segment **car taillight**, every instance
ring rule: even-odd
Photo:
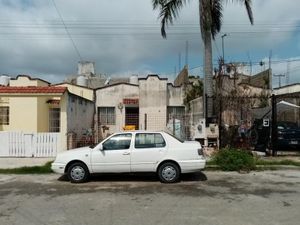
[[[202,148],[198,148],[198,155],[203,155],[203,149]]]

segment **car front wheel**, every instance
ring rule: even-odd
[[[69,180],[73,183],[81,183],[86,182],[89,176],[89,172],[88,169],[85,164],[78,162],[76,163],[72,163],[74,164],[70,165],[67,171],[67,173]]]
[[[179,181],[180,173],[179,167],[174,163],[170,162],[166,162],[161,165],[158,170],[158,174],[159,180],[163,183],[174,183]]]

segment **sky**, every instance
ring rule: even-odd
[[[167,30],[167,39],[161,38],[160,29],[159,11],[153,9],[151,0],[4,0],[0,0],[0,74],[6,74],[13,77],[19,74],[26,74],[34,77],[38,77],[54,83],[62,82],[67,76],[77,73],[77,63],[81,60],[95,62],[97,74],[102,74],[108,77],[127,76],[137,74],[141,77],[151,74],[158,74],[162,77],[167,77],[170,81],[174,80],[175,75],[184,64],[188,63],[191,75],[203,76],[203,46],[199,27],[198,0],[190,0],[183,8],[174,24],[169,26]],[[216,68],[218,59],[222,54],[222,34],[228,34],[224,39],[225,62],[245,62],[245,71],[254,74],[268,68],[270,55],[273,74],[289,74],[281,80],[282,85],[300,82],[300,2],[293,0],[252,0],[252,5],[254,17],[254,26],[250,25],[245,8],[242,4],[224,3],[223,22],[222,30],[216,37],[213,43],[213,63]],[[273,82],[274,87],[278,86],[279,79],[274,77]],[[262,60],[263,66],[259,65]]]

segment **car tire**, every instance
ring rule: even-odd
[[[87,181],[89,176],[89,171],[86,165],[82,163],[78,162],[72,164],[68,167],[67,174],[68,177],[72,184],[73,183],[83,183]]]
[[[180,175],[180,170],[177,164],[176,164],[172,162],[166,162],[161,165],[158,170],[158,175],[160,182],[165,183],[175,183],[179,181]]]

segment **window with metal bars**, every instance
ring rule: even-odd
[[[172,119],[177,119],[182,120],[184,118],[185,112],[185,107],[183,106],[168,106],[167,109],[167,121],[171,120]]]
[[[7,106],[1,106],[0,109],[0,125],[9,125],[9,107]]]
[[[98,121],[99,125],[115,125],[115,116],[116,118],[115,111],[115,107],[98,107]]]
[[[49,132],[60,132],[60,108],[50,108],[49,111]]]

